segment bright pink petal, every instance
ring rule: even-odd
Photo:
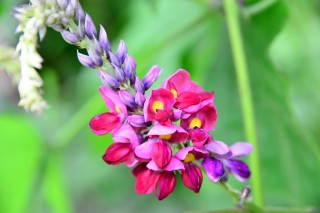
[[[153,171],[146,168],[141,170],[136,174],[136,183],[135,187],[137,195],[138,194],[149,194],[154,191],[155,187],[156,182],[157,183],[159,176]]]
[[[95,134],[99,135],[103,135],[108,133],[116,129],[120,126],[120,119],[116,114],[107,112],[105,113],[99,114],[92,118],[89,124],[91,129]]]
[[[172,157],[170,163],[163,169],[167,171],[183,170],[184,170],[184,166],[182,162],[176,158],[174,157]]]
[[[188,131],[187,133],[183,128],[182,128],[179,126],[177,126],[177,128],[175,132],[173,133],[171,137],[168,141],[172,143],[178,142],[182,142],[186,141],[189,137]]]
[[[198,128],[194,129],[189,129],[188,132],[190,136],[190,139],[195,147],[199,148],[203,146],[206,143],[209,136],[208,132]]]
[[[147,160],[150,160],[152,155],[152,151],[154,146],[156,142],[155,140],[148,140],[148,141],[136,147],[135,148],[134,153],[135,151],[135,155],[139,158]]]
[[[172,155],[172,151],[170,147],[162,140],[160,140],[154,144],[152,152],[152,159],[160,169],[162,169],[171,161]]]
[[[103,160],[107,163],[112,165],[116,165],[120,163],[126,162],[129,158],[133,150],[131,144],[125,143],[115,143],[111,145],[110,145],[103,156]]]
[[[111,112],[116,113],[122,113],[126,115],[127,115],[127,109],[126,107],[121,100],[118,93],[110,89],[105,86],[101,86],[99,89],[100,93],[103,98],[105,102],[107,107],[109,108]]]
[[[135,147],[139,145],[139,141],[137,135],[130,125],[128,124],[126,124],[122,126],[114,132],[113,133],[113,139],[115,142],[124,143],[131,143],[133,147]]]
[[[176,130],[177,129],[177,125],[173,124],[169,126],[165,126],[160,124],[155,124],[150,130],[148,133],[149,136],[152,136],[169,135],[173,134]]]

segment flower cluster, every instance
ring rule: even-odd
[[[111,132],[114,142],[107,149],[102,159],[108,164],[115,165],[122,163],[131,168],[136,179],[136,193],[141,194],[148,194],[153,192],[159,200],[164,199],[174,191],[178,174],[180,174],[184,185],[196,193],[200,190],[203,180],[202,167],[209,179],[214,182],[221,180],[226,180],[228,173],[232,173],[239,181],[246,181],[250,176],[250,171],[247,165],[236,158],[249,154],[252,149],[251,145],[240,141],[229,147],[223,142],[214,140],[209,132],[214,129],[217,118],[216,108],[213,102],[215,93],[204,91],[201,87],[191,80],[188,72],[181,69],[164,81],[161,88],[151,91],[150,95],[146,97],[139,95],[129,101],[123,98],[122,90],[115,91],[102,85],[99,90],[110,112],[105,112],[94,117],[89,124],[94,134],[101,135]],[[155,80],[159,73],[158,67],[153,67],[143,80],[144,88],[148,88]]]

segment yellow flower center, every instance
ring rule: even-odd
[[[160,139],[169,140],[170,139],[172,135],[170,134],[166,135],[160,135],[159,137]]]
[[[121,113],[121,108],[120,110],[119,106],[115,106],[115,108],[116,112]]]
[[[192,119],[189,125],[189,128],[192,129],[196,127],[200,128],[202,124],[200,119],[196,117]]]
[[[153,109],[154,113],[157,113],[157,110],[163,110],[164,108],[164,103],[160,101],[155,101],[152,106],[152,111]]]
[[[177,98],[178,95],[176,90],[174,89],[172,89],[170,90],[174,97],[175,98]]]
[[[195,157],[192,153],[188,153],[184,160],[185,163],[192,162],[194,159],[195,161]]]

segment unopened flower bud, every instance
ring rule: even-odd
[[[125,57],[126,59],[127,51],[127,47],[124,41],[122,40],[121,40],[118,47],[116,54],[117,58],[119,59],[119,61],[121,64],[124,63]]]
[[[61,32],[61,34],[64,40],[69,43],[72,44],[76,44],[80,41],[79,40],[76,34],[70,32],[66,30],[65,30]]]
[[[105,52],[109,52],[111,50],[110,43],[108,39],[107,34],[104,28],[100,25],[99,40],[101,47],[103,48]]]
[[[128,106],[133,109],[137,108],[138,105],[137,105],[135,101],[135,97],[128,92],[123,90],[119,91],[119,94],[120,98],[124,104]]]
[[[93,39],[96,35],[96,29],[93,22],[91,18],[88,14],[86,14],[85,19],[85,31],[87,36],[91,39]]]
[[[109,88],[113,89],[114,90],[118,88],[119,87],[119,83],[116,78],[115,78],[108,73],[107,72],[99,71],[98,70],[98,74],[103,84]]]
[[[88,56],[80,53],[78,51],[77,54],[79,60],[81,64],[87,67],[91,68],[95,68],[95,66],[96,66],[94,62],[91,58],[91,57]]]
[[[156,65],[152,67],[143,79],[142,82],[144,86],[144,89],[147,90],[151,87],[152,84],[156,81],[159,76],[161,72],[161,70],[159,66]]]

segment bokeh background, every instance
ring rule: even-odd
[[[50,106],[41,117],[28,113],[16,106],[19,99],[16,86],[5,69],[14,72],[17,68],[16,60],[4,56],[12,54],[7,47],[15,48],[19,36],[14,33],[17,24],[12,15],[14,6],[28,1],[0,0],[0,213],[47,212],[68,213],[113,212],[200,212],[234,207],[232,199],[219,185],[211,183],[206,176],[199,195],[185,188],[179,179],[175,192],[161,203],[152,195],[136,195],[134,188],[135,181],[129,169],[122,165],[114,167],[104,163],[101,157],[111,141],[110,136],[98,137],[91,132],[88,123],[93,116],[107,110],[97,90],[101,84],[95,71],[82,67],[76,56],[76,48],[64,42],[59,33],[49,29],[45,38],[39,45],[39,51],[44,59],[44,66],[40,73],[44,80],[44,95]],[[247,0],[243,2],[240,18],[253,96],[265,203],[269,206],[294,207],[320,207],[320,118],[319,114],[320,104],[320,0]],[[215,91],[215,100],[219,117],[213,136],[230,144],[245,139],[239,94],[224,12],[219,5],[219,0],[91,0],[81,2],[85,11],[89,13],[97,26],[104,25],[115,50],[120,39],[126,40],[129,52],[137,61],[137,74],[142,78],[152,65],[157,64],[163,69],[162,75],[153,88],[160,86],[162,81],[180,67],[189,71],[193,79],[206,89]],[[229,182],[238,189],[251,183],[239,184],[232,177]]]

